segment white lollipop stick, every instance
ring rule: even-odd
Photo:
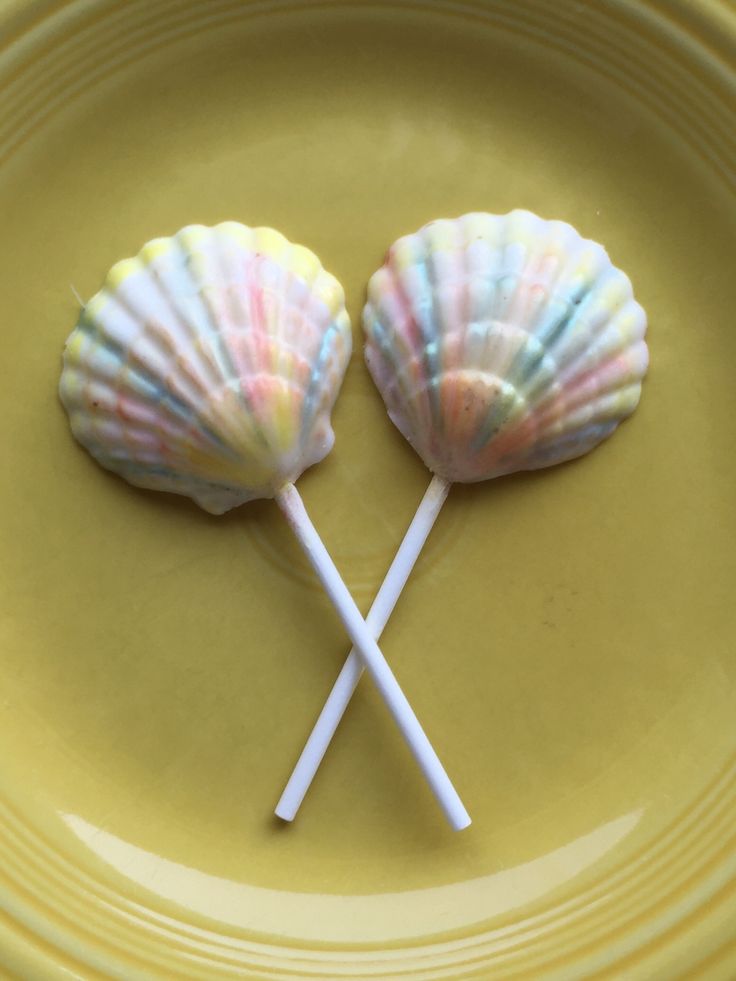
[[[346,628],[351,639],[397,724],[453,830],[462,830],[472,821],[377,644],[372,630],[365,622],[311,521],[294,484],[286,484],[276,496],[277,501]],[[405,573],[396,576],[400,591],[414,563],[412,558],[405,566]],[[431,521],[425,533],[418,532],[418,554],[431,526]],[[382,627],[395,603],[395,599],[390,604],[387,599]],[[447,489],[440,496],[438,511]]]
[[[309,788],[365,669],[361,655],[353,647],[315,724],[275,810],[276,815],[286,821],[293,820]],[[365,623],[375,640],[379,639],[418,558],[448,494],[451,484],[439,476],[434,476],[417,510],[368,614]]]

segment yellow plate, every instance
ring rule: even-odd
[[[2,444],[0,550],[0,957],[3,975],[25,979],[501,979],[731,979],[736,976],[734,829],[736,507],[734,269],[736,242],[734,10],[724,2],[645,2],[312,2],[5,0],[0,9],[0,197],[2,220]],[[270,501],[215,520],[184,501],[135,491],[100,469],[74,444],[55,394],[62,345],[78,312],[69,284],[87,298],[114,261],[189,222],[270,224],[313,248],[345,285],[357,335],[365,282],[391,240],[435,217],[515,206],[572,222],[629,273],[650,319],[651,372],[639,410],[614,439],[577,464],[466,489],[456,487],[385,637],[384,649],[475,818],[467,834],[450,833],[381,705],[364,684],[294,827],[278,826],[270,812],[347,649],[342,631]],[[306,501],[358,600],[366,610],[428,480],[425,470],[391,425],[365,371],[359,343],[335,417],[337,448],[300,483]]]

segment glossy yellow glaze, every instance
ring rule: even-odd
[[[0,968],[10,976],[35,979],[407,978],[424,979],[732,978],[736,975],[734,894],[736,622],[733,269],[735,247],[733,13],[726,4],[441,3],[37,2],[0,4],[0,201],[2,213],[3,459],[0,480]],[[259,502],[217,519],[182,500],[136,491],[98,468],[73,441],[56,394],[62,345],[78,314],[70,284],[86,299],[116,260],[190,222],[268,224],[312,248],[344,284],[356,332],[367,279],[393,239],[436,217],[517,207],[570,221],[626,270],[649,317],[652,366],[640,407],[614,440],[572,465],[453,491],[382,645],[475,819],[468,833],[450,834],[388,717],[367,683],[356,698],[295,825],[284,828],[270,813],[347,649],[343,633],[272,502]],[[360,338],[333,421],[336,449],[299,483],[314,519],[363,609],[367,608],[428,480],[428,474],[391,424],[362,364]]]

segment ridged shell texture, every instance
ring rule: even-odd
[[[392,420],[432,471],[452,481],[473,482],[513,472],[549,466],[585,454],[611,433],[636,408],[648,362],[645,312],[634,299],[629,278],[613,266],[602,245],[583,239],[570,225],[517,210],[503,217],[475,212],[454,220],[438,220],[393,244],[382,267],[371,277],[363,315],[367,364],[385,402]]]
[[[188,495],[211,513],[221,513],[250,499],[271,496],[328,453],[335,439],[329,417],[351,353],[351,334],[342,288],[307,248],[294,245],[274,230],[226,222],[214,227],[188,226],[172,237],[150,241],[135,258],[120,262],[111,269],[101,290],[85,306],[65,348],[60,394],[76,438],[101,464],[137,486]]]

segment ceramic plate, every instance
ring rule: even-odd
[[[736,588],[734,255],[736,247],[735,11],[725,2],[416,1],[407,3],[189,0],[6,0],[0,7],[0,194],[2,221],[2,464],[0,476],[0,958],[4,978],[144,981],[263,979],[731,979],[736,976],[735,882]],[[182,499],[140,492],[99,469],[73,441],[56,395],[62,345],[79,312],[72,289],[89,298],[112,262],[189,222],[269,224],[313,248],[346,288],[357,347],[335,415],[334,453],[299,482],[308,506],[361,608],[366,611],[428,481],[423,465],[391,425],[362,363],[359,320],[366,280],[393,239],[436,217],[516,207],[572,222],[629,273],[649,317],[652,366],[640,407],[613,440],[575,464],[453,491],[382,645],[474,818],[471,830],[451,834],[370,684],[363,684],[294,826],[276,823],[272,809],[347,650],[343,632],[271,501],[214,519]]]

